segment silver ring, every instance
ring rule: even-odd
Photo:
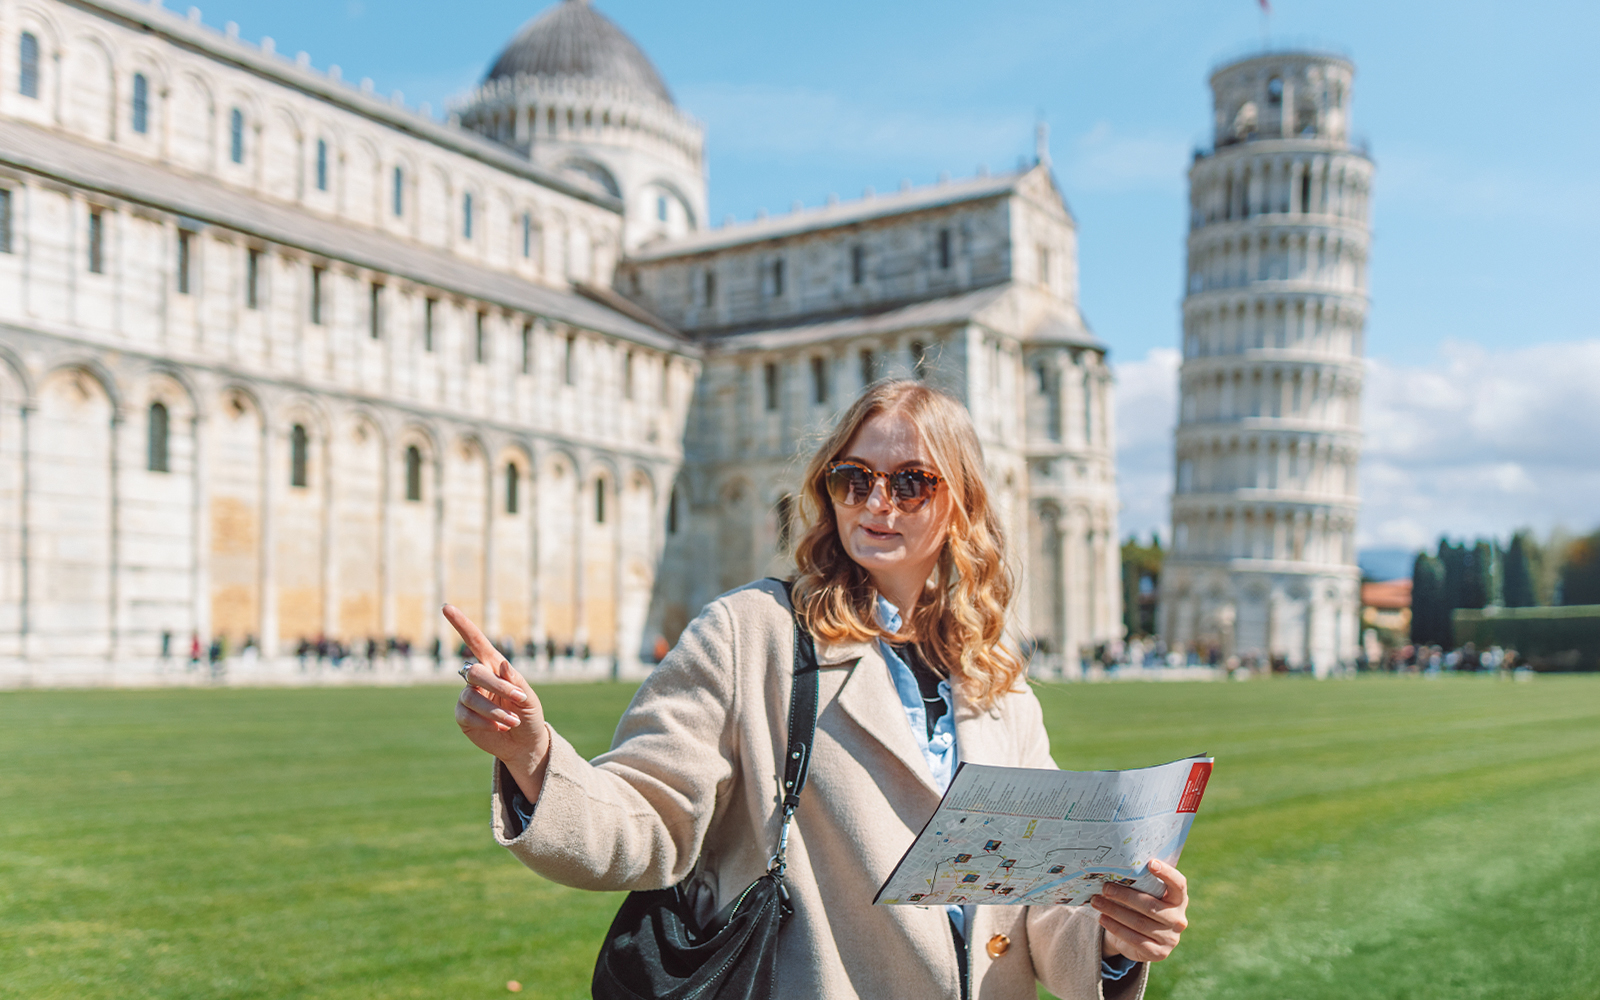
[[[470,677],[470,671],[473,664],[468,662],[458,669],[458,673],[464,682],[470,686],[472,683]]]

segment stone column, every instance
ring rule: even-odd
[[[110,397],[111,410],[108,451],[109,505],[108,525],[109,529],[108,590],[107,680],[115,681],[117,665],[123,660],[126,623],[122,598],[125,582],[122,578],[125,555],[122,550],[123,538],[121,495],[123,487],[121,471],[121,430],[125,421],[122,403],[118,398]]]
[[[333,416],[330,420],[322,445],[320,466],[323,503],[321,566],[323,607],[322,632],[331,639],[337,636],[338,616],[337,566],[335,525],[337,514],[336,505],[337,493],[334,486],[335,440],[337,433],[337,417]]]
[[[201,412],[202,401],[211,397],[206,386],[196,387],[196,414],[194,418],[194,486],[193,529],[194,549],[192,578],[193,620],[193,635],[198,637],[203,645],[210,641],[211,623],[210,564],[211,542],[210,520],[208,516],[210,495],[210,446],[206,419]]]
[[[535,644],[542,648],[548,636],[547,630],[542,614],[541,560],[542,556],[540,513],[542,506],[540,470],[543,466],[544,456],[542,450],[529,446],[528,500],[526,516],[529,520],[529,580],[528,615],[530,637]]]
[[[259,612],[258,633],[259,655],[264,664],[278,655],[279,625],[278,588],[276,584],[276,531],[275,502],[279,495],[278,477],[274,473],[280,467],[274,452],[275,435],[263,406],[261,429],[261,503],[259,573]]]
[[[588,461],[580,464],[574,455],[573,469],[575,488],[573,511],[573,585],[573,647],[578,650],[588,643],[586,560],[588,535],[586,509],[585,504],[593,500],[588,495]]]
[[[32,465],[31,450],[31,423],[29,416],[35,408],[30,400],[25,400],[19,407],[20,464],[19,501],[19,548],[21,557],[19,607],[19,656],[24,664],[30,664],[37,654],[36,643],[31,625],[32,604],[31,513]]]
[[[496,548],[494,541],[496,522],[496,464],[495,453],[487,438],[480,441],[485,457],[484,463],[486,480],[484,485],[485,507],[483,514],[483,532],[482,543],[484,555],[481,563],[483,604],[483,629],[493,642],[498,642],[502,632],[498,599],[494,586]]]

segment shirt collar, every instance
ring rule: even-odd
[[[891,633],[898,633],[901,629],[903,622],[899,610],[883,595],[879,594],[877,598],[877,612],[880,624]]]

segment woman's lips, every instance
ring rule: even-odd
[[[870,537],[880,539],[886,539],[896,537],[898,533],[892,531],[875,529],[865,525],[861,525],[862,530]]]

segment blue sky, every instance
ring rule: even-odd
[[[1343,52],[1357,63],[1353,128],[1370,141],[1376,164],[1368,353],[1374,366],[1369,389],[1363,545],[1415,545],[1442,531],[1503,533],[1522,523],[1587,528],[1600,517],[1591,486],[1600,485],[1600,432],[1583,426],[1598,331],[1591,287],[1600,283],[1600,73],[1594,72],[1600,5],[1585,3],[1394,2],[1278,0],[1268,26],[1273,45],[1309,45]],[[1051,125],[1053,163],[1079,223],[1082,306],[1122,374],[1124,525],[1143,532],[1164,522],[1170,460],[1170,348],[1177,343],[1186,165],[1209,125],[1208,72],[1218,61],[1262,46],[1263,20],[1255,0],[1155,0],[1145,3],[1028,0],[983,4],[936,0],[915,3],[599,0],[597,5],[634,37],[657,64],[682,106],[708,126],[713,220],[861,195],[862,190],[1010,167],[1032,150],[1032,125],[1040,116]],[[207,24],[237,21],[248,40],[272,35],[280,52],[310,51],[314,63],[440,109],[476,82],[505,41],[548,3],[483,0],[468,7],[375,0],[279,0],[271,5],[227,0],[203,8]],[[1537,383],[1544,366],[1570,367],[1557,372],[1580,410],[1525,430],[1537,443],[1495,431],[1508,414],[1473,388],[1514,371]],[[1432,442],[1409,451],[1390,438],[1409,421],[1421,428],[1405,439]],[[1561,446],[1593,457],[1568,460]]]

